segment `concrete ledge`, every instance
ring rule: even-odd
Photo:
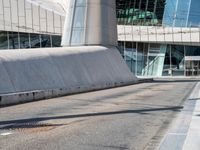
[[[71,94],[96,90],[126,85],[137,82],[138,79],[131,73],[120,54],[118,50],[114,47],[92,46],[85,46],[81,47],[50,48],[44,49],[33,49],[16,51],[6,50],[0,52],[0,68],[1,72],[0,77],[0,106],[4,106],[32,101],[56,97]]]
[[[116,87],[128,85],[133,84],[138,82],[133,82],[131,83],[121,83],[109,84],[98,86],[90,86],[80,87],[68,88],[62,89],[64,88],[58,89],[44,90],[30,91],[28,92],[12,93],[0,95],[0,107],[4,106],[8,106],[16,104],[18,104],[35,101],[47,99],[63,96],[85,92],[89,92],[93,91],[106,89]]]
[[[141,80],[125,83],[122,82],[113,84],[109,84],[98,86],[91,85],[90,87],[77,87],[65,89],[56,89],[41,91],[42,90],[25,92],[16,93],[12,93],[0,95],[0,107],[10,106],[12,105],[19,104],[36,101],[42,100],[59,97],[66,96],[68,95],[82,93],[95,91],[99,90],[103,90],[111,88],[115,88],[125,86],[142,83],[151,82],[154,80],[150,78],[148,79],[139,79]]]

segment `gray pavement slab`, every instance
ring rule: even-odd
[[[200,148],[200,119],[199,114],[200,106],[200,102],[198,101],[200,97],[200,82],[198,82],[194,89],[186,101],[184,105],[184,109],[178,114],[176,119],[171,123],[171,126],[169,130],[161,143],[159,147],[159,150],[185,150],[199,150]]]
[[[183,148],[185,150],[191,149],[192,150],[199,150],[200,148],[200,83],[198,83],[198,84],[195,91],[191,94],[194,94],[191,96],[194,96],[190,99],[188,100],[195,101],[196,103],[192,116],[190,125],[185,142]]]
[[[165,134],[168,127],[176,114],[178,114],[183,107],[183,103],[188,96],[195,85],[196,81],[187,80],[183,81],[157,80],[157,81],[110,89],[86,93],[79,94],[63,97],[41,101],[1,108],[0,109],[0,149],[3,150],[75,150],[125,150],[127,149],[134,150],[152,149],[157,147]],[[181,130],[184,132],[185,128]]]

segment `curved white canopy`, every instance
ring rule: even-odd
[[[54,11],[56,13],[62,16],[65,16],[66,10],[66,1],[62,0],[25,0],[36,5],[38,5],[48,10]]]

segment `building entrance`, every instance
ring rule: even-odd
[[[200,60],[187,60],[185,61],[186,65],[185,63],[186,66],[185,71],[186,76],[200,76]]]

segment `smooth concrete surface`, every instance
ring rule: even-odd
[[[0,149],[3,150],[143,150],[147,147],[149,147],[153,150],[153,146],[158,144],[163,135],[161,131],[165,130],[175,116],[182,108],[183,102],[197,81],[183,80],[155,80],[157,81],[109,89],[86,93],[78,94],[41,101],[12,106],[8,107],[0,108]]]
[[[188,131],[187,135],[183,148],[183,150],[199,150],[200,148],[200,81],[196,87],[196,89],[193,93],[193,97],[190,98],[191,101],[195,101],[196,105],[195,105],[191,120],[190,126]]]
[[[64,26],[64,30],[62,40],[62,46],[67,46],[88,45],[96,45],[113,46],[117,46],[117,29],[116,8],[115,0],[68,0],[66,11],[66,17]]]
[[[138,26],[122,25],[118,25],[118,40],[121,41],[130,41],[148,43],[153,43],[170,44],[194,46],[200,46],[200,29],[198,28],[193,27],[189,28],[190,27],[184,28],[186,27],[180,28],[182,27],[177,27],[149,26]]]
[[[0,51],[0,68],[1,72],[0,77],[0,105],[5,105],[33,100],[48,98],[58,96],[92,90],[118,86],[132,83],[137,81],[137,80],[130,71],[125,63],[118,50],[114,47],[106,48],[108,47],[94,46],[89,46],[85,47],[78,47],[39,49],[19,50],[10,50]]]
[[[184,109],[178,114],[176,118],[171,124],[171,126],[168,131],[166,135],[161,143],[159,147],[159,150],[198,150],[200,149],[200,127],[200,119],[199,114],[200,102],[197,100],[200,100],[200,82],[198,82],[195,87],[186,101],[184,105]]]

